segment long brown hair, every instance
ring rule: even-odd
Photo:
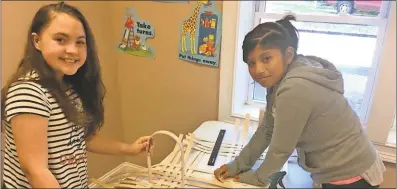
[[[34,17],[27,36],[27,42],[23,58],[20,62],[18,69],[13,75],[2,90],[1,102],[2,120],[4,120],[5,114],[5,103],[9,87],[21,77],[34,70],[39,76],[40,80],[32,80],[48,90],[56,99],[68,120],[76,124],[85,126],[85,136],[88,137],[100,129],[104,122],[104,109],[103,102],[105,94],[105,88],[101,78],[101,74],[98,56],[94,37],[87,21],[83,15],[76,7],[60,2],[61,3],[47,5],[40,8]],[[78,71],[73,75],[65,75],[62,81],[57,80],[55,73],[45,61],[40,51],[36,49],[33,43],[32,33],[40,34],[43,30],[52,21],[54,14],[65,13],[78,19],[82,24],[86,33],[87,55],[86,61]],[[75,106],[71,102],[66,92],[68,84],[72,87],[80,97],[84,109],[83,113],[79,112]]]

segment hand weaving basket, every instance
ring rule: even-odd
[[[181,153],[180,157],[181,167],[181,188],[185,188],[185,166],[183,145],[176,135],[168,131],[162,130],[161,130],[152,134],[151,137],[152,138],[156,135],[161,134],[169,136],[175,140],[179,147],[180,153]],[[146,150],[147,152],[147,160],[148,174],[149,182],[153,181],[152,180],[151,163],[151,154],[149,153],[149,149],[150,151],[152,141],[150,139],[149,144]]]

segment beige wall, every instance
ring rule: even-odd
[[[211,67],[185,62],[178,59],[179,26],[182,18],[186,18],[192,14],[192,10],[195,6],[196,2],[186,3],[167,3],[144,1],[134,3],[124,1],[112,4],[112,42],[111,46],[118,45],[122,36],[123,26],[123,16],[126,7],[131,6],[136,8],[139,18],[149,21],[155,27],[155,38],[147,40],[155,49],[155,59],[132,56],[118,51],[114,54],[118,61],[118,85],[121,101],[121,116],[125,139],[132,142],[138,136],[150,134],[158,130],[168,130],[177,134],[191,132],[206,120],[216,120],[218,111],[219,69]],[[175,143],[167,137],[159,136],[157,140],[154,162],[159,162],[171,151]],[[146,158],[130,158],[131,161],[141,164],[145,162]],[[217,2],[217,6],[221,11],[221,4]]]
[[[396,164],[390,163],[385,163],[386,169],[386,171],[384,175],[384,181],[381,185],[380,188],[396,188],[396,177],[397,179],[396,172]]]

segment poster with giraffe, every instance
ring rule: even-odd
[[[195,1],[196,5],[191,16],[186,19],[181,21],[180,27],[179,58],[186,61],[210,66],[219,67],[220,57],[221,33],[221,13],[218,12],[215,7],[215,2],[213,3],[210,1]]]
[[[190,0],[186,0],[172,1],[165,1],[157,0],[156,2],[172,3],[188,3],[189,1]]]
[[[139,18],[137,14],[136,9],[131,7],[127,7],[125,13],[123,25],[123,31],[120,43],[119,43],[117,48],[123,52],[127,53],[132,55],[145,57],[154,58],[155,53],[153,48],[147,42],[147,38],[154,38],[155,32],[153,25],[146,21]]]

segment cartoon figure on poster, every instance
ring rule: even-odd
[[[188,19],[181,21],[180,32],[179,58],[186,61],[218,67],[219,65],[220,52],[221,34],[221,14],[215,10],[215,5],[211,1],[198,1],[192,15]]]
[[[156,2],[172,3],[187,3],[190,1],[186,0],[172,1],[167,1],[169,0],[162,1],[158,0],[154,2]]]
[[[154,32],[154,28],[149,22],[139,19],[134,8],[127,8],[126,10],[124,22],[124,28],[122,37],[120,42],[118,48],[124,52],[133,55],[154,58],[154,49],[146,42],[147,38],[153,38],[155,33]]]

